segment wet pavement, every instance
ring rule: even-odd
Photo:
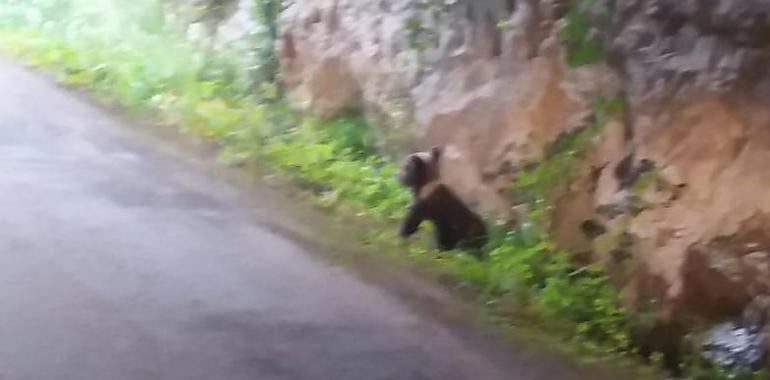
[[[411,307],[398,296],[360,278],[349,270],[319,258],[308,241],[301,243],[267,226],[280,211],[271,199],[227,183],[179,156],[166,154],[119,131],[127,128],[116,118],[36,74],[0,58],[0,252],[0,380],[94,380],[153,379],[196,380],[408,380],[588,379],[584,373],[567,364],[551,362],[514,347],[507,349],[467,335]]]

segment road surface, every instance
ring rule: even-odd
[[[205,170],[192,159],[162,151],[125,131],[125,123],[38,75],[0,58],[0,262],[0,380],[417,380],[588,379],[570,365],[551,362],[512,347],[509,351],[419,312],[400,297],[313,253],[312,242],[300,242],[270,227],[282,210],[264,191],[252,193]]]

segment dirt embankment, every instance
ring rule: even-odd
[[[436,21],[411,1],[299,0],[282,15],[279,51],[283,77],[296,104],[324,116],[352,107],[365,111],[377,127],[384,147],[392,153],[441,143],[448,147],[447,181],[469,202],[508,217],[514,202],[506,191],[521,164],[541,157],[544,150],[563,132],[584,126],[592,113],[591,102],[598,94],[624,98],[626,107],[596,138],[584,167],[567,194],[555,203],[553,234],[563,245],[606,263],[612,276],[624,290],[628,303],[643,308],[654,302],[664,318],[675,320],[691,317],[715,318],[738,313],[755,295],[770,291],[770,196],[765,190],[770,183],[770,173],[763,167],[770,158],[770,113],[764,103],[770,94],[769,5],[759,0],[670,1],[664,0],[618,0],[600,12],[602,28],[593,31],[605,45],[605,58],[589,65],[572,66],[559,32],[564,25],[565,3],[557,1],[480,2],[459,0],[442,9]],[[415,30],[405,27],[417,17],[437,33],[423,51],[414,51]]]

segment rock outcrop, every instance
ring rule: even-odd
[[[443,175],[464,199],[507,219],[514,204],[508,188],[520,167],[540,158],[561,133],[584,126],[592,112],[590,101],[599,95],[624,97],[626,109],[607,124],[595,141],[575,182],[554,205],[553,236],[576,252],[590,251],[593,260],[604,261],[631,304],[642,307],[655,302],[665,321],[693,317],[716,318],[738,314],[754,296],[770,292],[770,196],[765,190],[770,184],[770,172],[763,169],[770,160],[770,110],[765,103],[770,97],[770,2],[762,0],[618,0],[605,3],[606,21],[590,31],[605,43],[606,60],[572,68],[558,33],[564,22],[565,1],[448,1],[434,19],[413,0],[299,0],[282,15],[278,50],[284,81],[297,105],[325,116],[347,109],[360,109],[373,119],[387,151],[397,152],[439,144],[447,145],[452,171]],[[417,19],[437,31],[423,52],[414,50],[416,28],[406,28]]]
[[[480,202],[489,209],[504,211],[509,202],[498,190],[508,185],[516,163],[536,156],[563,131],[581,126],[591,96],[611,85],[612,78],[604,74],[610,70],[593,67],[576,69],[567,67],[554,35],[555,29],[543,24],[548,18],[538,18],[539,10],[530,9],[524,4],[511,13],[511,27],[497,28],[497,15],[505,9],[492,10],[475,2],[458,2],[448,8],[436,27],[440,32],[436,47],[419,54],[410,44],[410,33],[405,27],[410,20],[422,15],[412,0],[384,1],[299,1],[284,13],[278,50],[285,81],[298,105],[323,115],[331,115],[344,109],[357,108],[378,116],[385,115],[381,133],[386,146],[398,152],[438,144],[446,145],[453,161],[450,181],[467,199]]]

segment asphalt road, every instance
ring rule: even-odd
[[[550,361],[519,349],[489,342],[419,311],[401,297],[314,253],[312,241],[300,242],[270,227],[282,213],[280,205],[265,190],[250,192],[201,168],[195,159],[167,153],[127,132],[125,123],[38,75],[0,58],[0,342],[0,380],[121,380],[125,379],[218,380],[408,380],[589,379],[571,365]],[[307,230],[301,218],[291,222]]]

